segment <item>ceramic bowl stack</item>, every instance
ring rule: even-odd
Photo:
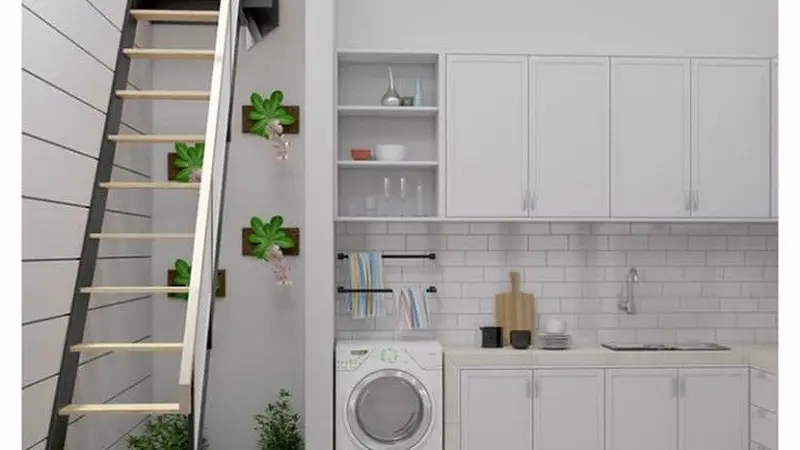
[[[572,339],[570,334],[565,332],[561,333],[538,333],[537,345],[540,349],[551,350],[565,350],[570,348]]]
[[[570,334],[567,333],[566,321],[555,319],[549,319],[545,325],[545,332],[539,333],[537,341],[537,347],[541,349],[552,350],[564,350],[570,348],[572,339]]]

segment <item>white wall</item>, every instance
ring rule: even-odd
[[[437,286],[439,293],[429,296],[435,334],[442,343],[452,345],[479,345],[479,327],[494,323],[494,294],[509,291],[509,270],[521,271],[522,289],[535,295],[535,311],[540,326],[553,317],[565,320],[576,342],[682,342],[701,341],[744,344],[777,343],[777,225],[771,224],[537,223],[524,224],[476,223],[422,224],[356,224],[338,225],[337,249],[341,251],[382,251],[390,253],[420,253],[430,251],[437,253],[437,261],[403,260],[385,262],[384,272],[388,287],[401,287],[407,285]],[[337,317],[337,335],[342,338],[391,337],[398,317],[388,316],[376,320],[352,319],[340,308]],[[634,287],[635,315],[627,316],[616,309],[617,296],[625,291],[625,276],[630,267],[636,267],[641,279]],[[337,280],[342,284],[346,275],[346,264],[339,263]]]
[[[241,255],[241,229],[248,226],[252,215],[267,218],[274,214],[282,214],[287,225],[303,228],[304,196],[304,125],[301,120],[299,135],[291,135],[292,147],[289,162],[277,161],[273,150],[262,139],[241,133],[241,108],[254,90],[263,93],[279,88],[285,92],[284,104],[304,105],[303,1],[281,3],[280,26],[250,51],[241,50],[238,62],[232,122],[233,131],[229,157],[221,249],[220,268],[227,270],[227,296],[216,301],[214,336],[207,403],[206,433],[212,448],[254,449],[257,438],[253,417],[275,399],[281,386],[291,389],[297,409],[303,410],[303,336],[304,270],[302,257],[290,257],[294,284],[289,287],[276,287],[270,267],[266,263]],[[194,224],[197,196],[188,192],[163,192],[154,197],[154,229],[162,231],[190,231]],[[203,133],[207,106],[203,103],[159,102],[153,111],[155,133]],[[209,62],[157,61],[153,68],[153,83],[156,88],[207,89],[211,80]],[[153,45],[160,48],[213,48],[215,27],[153,25]],[[161,299],[156,304],[153,312],[155,337],[159,340],[175,341],[181,338],[185,312],[184,301]],[[153,250],[153,279],[160,283],[177,257],[189,259],[192,244],[166,243]],[[165,355],[156,357],[156,398],[173,395],[178,371],[178,359]],[[172,150],[168,144],[156,147],[152,168],[154,179],[166,178],[166,153]]]
[[[410,0],[399,2],[392,0],[338,0],[337,5],[337,48],[405,49],[500,53],[598,55],[727,56],[776,57],[777,51],[777,1],[773,0],[536,0]]]
[[[95,173],[126,0],[24,0],[22,14],[23,44],[22,60],[23,114],[22,238],[23,306],[23,448],[43,449],[48,426]],[[106,353],[82,357],[74,399],[75,403],[151,402],[151,361],[148,355]],[[151,336],[151,297],[138,295],[92,296],[84,340],[88,342],[149,340]],[[95,285],[150,285],[150,243],[101,243],[95,278]],[[72,417],[67,444],[70,448],[95,449],[122,448],[125,436],[139,425],[143,418],[134,416]],[[149,192],[116,192],[109,195],[104,232],[150,231],[152,202]],[[118,149],[112,179],[137,181],[150,179],[150,156],[147,148]],[[124,109],[122,131],[127,133],[148,132],[151,123],[148,108],[129,104]],[[147,89],[150,83],[147,63],[133,65],[128,89]],[[146,45],[147,26],[140,27],[137,43]]]

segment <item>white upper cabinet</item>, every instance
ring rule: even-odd
[[[606,371],[606,448],[614,450],[676,450],[678,441],[678,424],[677,369],[611,369]]]
[[[533,373],[529,370],[462,370],[460,392],[460,450],[531,450],[533,444],[531,379]]]
[[[717,218],[730,217],[739,218],[758,217],[765,218],[770,216],[770,61],[753,60],[699,59],[692,61],[693,99],[693,122],[692,185],[694,201],[692,216],[702,218]]]
[[[747,369],[734,368],[712,369],[679,369],[680,389],[679,431],[680,442],[679,450],[747,450],[749,442],[749,429],[748,373]]]
[[[567,57],[531,57],[530,62],[530,137],[531,215],[542,217],[608,217],[609,211],[609,58]]]
[[[534,450],[604,450],[604,373],[602,369],[583,370],[579,369],[551,370],[534,370]]]
[[[778,116],[779,112],[778,91],[778,61],[773,59],[771,70],[771,126],[772,124],[771,133],[771,216],[777,218],[778,216],[778,181],[779,177],[778,162],[779,153],[778,148]]]
[[[524,217],[528,215],[528,58],[508,56],[452,56],[447,56],[446,131],[446,208],[448,217]]]
[[[690,62],[686,59],[634,58],[612,58],[611,86],[611,215],[615,217],[638,217],[643,218],[686,217],[690,216],[691,133]]]

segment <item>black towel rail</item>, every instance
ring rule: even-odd
[[[341,294],[342,293],[364,293],[368,292],[377,293],[390,293],[394,290],[388,288],[384,289],[347,289],[342,286],[337,286],[337,292]],[[429,286],[426,290],[427,293],[436,293],[438,289],[434,286]]]
[[[384,259],[425,259],[436,260],[436,253],[427,253],[425,254],[383,254],[380,256]],[[348,259],[350,257],[344,253],[337,253],[337,259],[340,260]]]

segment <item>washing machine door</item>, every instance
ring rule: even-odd
[[[430,428],[432,420],[432,402],[430,394],[421,381],[408,372],[395,369],[387,369],[371,373],[360,381],[351,392],[347,406],[346,416],[347,424],[353,436],[366,450],[407,450],[413,448],[426,434]]]

